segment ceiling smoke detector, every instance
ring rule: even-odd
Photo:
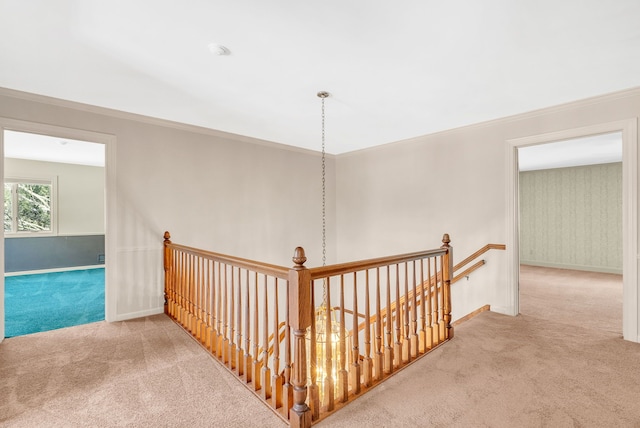
[[[215,55],[220,56],[230,55],[230,50],[224,46],[214,43],[209,43],[208,47],[211,53]]]

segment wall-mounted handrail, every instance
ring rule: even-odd
[[[506,250],[506,245],[502,244],[491,244],[491,243],[484,246],[460,262],[455,265],[453,269],[455,272],[483,254],[492,249],[502,250]]]

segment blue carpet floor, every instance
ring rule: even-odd
[[[5,277],[5,337],[11,337],[51,330],[104,320],[105,281],[104,276],[104,268],[73,271]]]

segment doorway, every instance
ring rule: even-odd
[[[620,132],[622,136],[622,254],[623,300],[622,329],[624,339],[636,342],[640,341],[638,334],[638,267],[637,260],[638,238],[638,197],[637,120],[631,119],[557,132],[509,140],[506,145],[507,163],[506,191],[507,199],[507,237],[508,283],[506,288],[508,307],[506,312],[516,316],[519,312],[519,281],[520,249],[519,234],[520,230],[519,217],[519,165],[518,150],[525,147],[589,136]]]
[[[104,144],[94,143],[46,135],[4,130],[4,217],[5,249],[5,337],[11,337],[104,320]]]
[[[2,158],[5,158],[5,133],[23,133],[54,137],[60,145],[69,145],[74,141],[78,141],[100,146],[103,165],[102,170],[103,186],[101,198],[103,245],[104,250],[102,254],[95,254],[95,265],[104,264],[104,318],[108,321],[114,320],[114,297],[112,287],[114,272],[114,251],[112,239],[114,228],[110,219],[115,218],[115,154],[115,137],[111,135],[36,123],[0,118],[0,146]],[[0,250],[0,341],[5,337],[5,269],[10,267],[8,262],[5,267],[5,249],[6,239],[16,239],[7,237],[4,230]],[[51,229],[60,226],[60,222],[54,222]],[[65,217],[64,210],[58,210],[58,214]],[[3,161],[2,166],[3,178],[5,175],[5,166]],[[55,229],[56,234],[60,231]],[[60,232],[64,233],[64,229]]]
[[[622,331],[622,133],[615,132],[518,148],[519,184],[519,221],[520,267],[519,300],[521,314],[572,325],[597,329],[620,335]]]

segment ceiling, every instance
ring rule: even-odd
[[[4,157],[9,158],[26,159],[40,161],[66,163],[103,167],[105,166],[105,148],[103,144],[82,141],[36,134],[11,131],[4,131]]]
[[[578,166],[618,162],[622,162],[622,132],[610,133],[573,139],[557,142],[518,148],[518,162],[520,171],[527,171]]]
[[[313,2],[294,0],[189,0],[111,0],[0,0],[0,87],[8,88],[155,117],[315,150],[320,150],[321,102],[316,93],[322,90],[332,93],[326,101],[326,152],[338,154],[621,90],[640,86],[640,0],[460,0],[456,1],[402,0],[393,2],[378,0],[326,0]],[[208,46],[213,43],[225,45],[230,55],[214,55]]]

